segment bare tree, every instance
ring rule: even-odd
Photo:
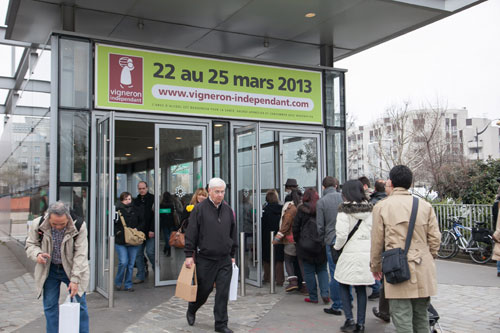
[[[374,148],[377,158],[369,160],[370,165],[381,168],[384,173],[387,173],[393,166],[402,164],[406,165],[411,169],[416,169],[421,166],[422,160],[418,153],[418,149],[415,143],[415,136],[412,127],[412,121],[413,113],[410,109],[410,102],[405,102],[400,106],[392,106],[385,111],[384,118],[373,128],[373,138],[369,138]]]

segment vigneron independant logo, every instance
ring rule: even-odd
[[[109,56],[109,102],[118,103],[124,103],[143,104],[143,58],[134,56],[116,54],[110,53]]]

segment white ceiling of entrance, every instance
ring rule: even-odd
[[[311,65],[319,65],[320,61],[321,46],[333,46],[333,58],[338,60],[443,18],[482,1],[466,0],[255,0],[66,0],[11,0],[6,21],[8,26],[6,38],[44,44],[52,30],[63,30],[63,16],[65,28],[78,33],[133,42],[150,43],[163,47],[254,58],[279,62],[288,62]],[[66,6],[63,11],[62,2]]]

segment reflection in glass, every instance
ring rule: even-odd
[[[327,170],[328,174],[338,179],[341,184],[345,182],[346,180],[345,170],[346,166],[344,164],[345,159],[343,158],[345,153],[344,150],[345,144],[344,142],[345,138],[344,131],[340,130],[334,130],[328,129],[326,137],[327,157]]]
[[[326,109],[326,126],[345,127],[345,116],[343,99],[341,94],[342,90],[341,84],[343,84],[343,79],[342,81],[343,74],[341,73],[325,71],[325,97],[326,101],[325,105]]]
[[[214,122],[213,127],[213,177],[218,177],[222,179],[227,183],[228,189],[225,194],[225,199],[230,205],[230,190],[229,161],[229,122]]]
[[[61,186],[59,189],[59,198],[64,202],[69,204],[73,214],[79,217],[83,217],[84,221],[88,222],[87,216],[88,204],[87,195],[88,191],[87,187],[79,187]],[[87,222],[87,228],[89,225]]]
[[[160,215],[159,227],[160,232],[155,234],[158,239],[160,254],[158,255],[160,271],[160,281],[176,280],[181,267],[185,259],[183,249],[175,248],[168,245],[169,234],[180,227],[180,218],[185,206],[197,188],[204,187],[203,164],[203,157],[205,149],[203,143],[204,133],[202,129],[159,128],[159,154],[160,190],[161,194],[159,211]]]
[[[97,288],[101,289],[104,293],[108,293],[109,269],[109,240],[108,236],[109,202],[109,190],[110,186],[109,182],[110,170],[109,166],[110,158],[110,141],[109,131],[110,121],[107,119],[97,124],[97,153],[98,157],[97,174],[98,190],[96,193],[96,221],[95,225],[96,235],[97,281]]]
[[[259,225],[256,221],[257,207],[258,203],[257,192],[257,157],[256,153],[257,142],[256,129],[252,127],[235,134],[236,138],[236,188],[237,198],[236,213],[238,228],[239,232],[244,232],[245,237],[244,244],[239,244],[245,248],[245,262],[238,265],[244,265],[245,269],[246,279],[258,285],[260,284],[260,249],[258,245]]]
[[[89,113],[82,111],[64,111],[60,110],[60,150],[59,159],[60,173],[59,178],[61,182],[84,182],[88,180],[88,143]]]
[[[88,109],[89,105],[89,96],[90,58],[90,43],[86,42],[66,39],[60,39],[60,100],[61,107],[71,107]]]
[[[311,188],[318,190],[318,139],[316,137],[283,136],[283,179],[295,178],[302,189]]]

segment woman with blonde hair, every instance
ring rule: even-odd
[[[182,213],[181,217],[182,233],[183,231],[184,233],[187,228],[190,214],[196,204],[200,203],[208,197],[208,193],[206,189],[204,188],[198,188],[194,193],[190,201],[189,205],[187,205]]]

